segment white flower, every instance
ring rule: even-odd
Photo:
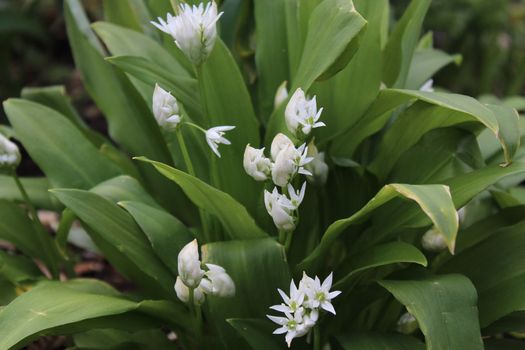
[[[300,190],[296,191],[294,189],[291,184],[288,184],[288,192],[290,197],[290,201],[296,211],[298,209],[304,198],[306,187],[306,182],[304,182]]]
[[[338,291],[330,292],[332,284],[332,273],[324,280],[322,284],[317,276],[313,279],[309,277],[304,273],[303,275],[303,279],[301,280],[299,289],[303,291],[307,297],[307,300],[305,302],[305,306],[312,309],[321,308],[335,315],[336,313],[331,302],[331,300],[338,296],[342,292]]]
[[[294,230],[296,225],[296,221],[293,212],[296,209],[290,200],[284,195],[280,194],[275,187],[272,192],[264,191],[264,200],[267,211],[272,218],[276,227],[280,230],[283,230],[288,232]]]
[[[447,243],[443,234],[433,227],[423,234],[421,243],[423,248],[428,251],[433,252],[441,252],[447,248]]]
[[[419,90],[421,91],[428,92],[434,92],[433,85],[433,80],[431,79],[429,79],[421,86]]]
[[[272,180],[277,186],[284,187],[290,182],[297,173],[308,175],[313,175],[303,167],[313,159],[311,157],[307,157],[307,148],[305,144],[296,149],[294,146],[289,146],[279,152],[275,160],[272,170]]]
[[[304,292],[298,289],[292,279],[290,283],[290,294],[289,298],[280,288],[278,291],[284,301],[284,305],[283,303],[271,306],[270,309],[285,313],[286,312],[293,313],[299,310],[302,306],[305,296]]]
[[[211,1],[204,7],[203,3],[191,6],[187,4],[180,4],[177,16],[173,16],[168,12],[166,21],[159,17],[158,23],[152,22],[158,29],[172,36],[176,44],[194,65],[201,65],[209,56],[214,46],[217,36],[216,23],[222,14],[217,12],[217,6],[215,2]]]
[[[316,324],[319,318],[320,309],[336,314],[330,301],[341,293],[338,291],[330,292],[332,281],[332,274],[329,275],[322,285],[317,276],[313,279],[303,273],[303,277],[299,284],[298,289],[292,279],[290,286],[290,296],[288,297],[282,290],[278,289],[279,293],[283,299],[284,303],[271,306],[270,309],[284,313],[285,317],[266,315],[269,319],[281,326],[272,333],[277,334],[282,334],[286,333],[285,339],[289,348],[293,339],[307,334]]]
[[[189,288],[185,285],[180,276],[178,276],[174,288],[177,296],[183,303],[188,303],[190,298],[190,292]],[[199,305],[203,303],[205,298],[203,291],[200,286],[193,290],[194,296],[194,304]]]
[[[152,107],[153,113],[158,124],[160,126],[163,128],[172,129],[176,127],[181,121],[181,117],[178,104],[176,98],[156,84],[152,100]]]
[[[286,333],[285,339],[289,348],[293,339],[303,336],[309,332],[310,328],[304,324],[303,313],[300,311],[293,313],[285,312],[285,317],[280,317],[269,315],[266,316],[272,321],[276,323],[282,327],[275,330],[272,334],[282,334]]]
[[[235,295],[235,285],[233,281],[223,267],[213,264],[206,264],[209,270],[205,273],[206,277],[202,279],[200,287],[207,294],[223,297],[231,297]]]
[[[269,159],[264,156],[264,148],[258,149],[252,147],[248,144],[245,149],[243,163],[244,168],[247,174],[254,178],[257,181],[265,181],[270,177],[272,164],[270,159]]]
[[[287,81],[283,81],[279,87],[277,88],[276,93],[274,99],[274,109],[277,109],[288,97],[288,91],[286,87],[287,85]]]
[[[311,143],[308,148],[308,156],[313,157],[312,161],[305,165],[305,169],[313,175],[306,177],[311,183],[322,186],[326,183],[328,176],[329,168],[325,161],[325,155],[323,151],[319,153],[316,147]]]
[[[230,145],[231,143],[230,141],[223,137],[226,131],[232,130],[236,126],[216,126],[218,127],[213,127],[209,129],[205,133],[207,142],[209,146],[215,154],[219,157],[221,156],[218,150],[218,145],[223,144]]]
[[[14,170],[19,164],[21,160],[21,156],[17,145],[9,140],[9,139],[0,133],[0,170]]]
[[[190,288],[194,288],[198,287],[205,272],[201,268],[201,263],[199,259],[198,245],[196,238],[194,240],[187,244],[183,248],[179,253],[178,258],[178,272],[180,277],[182,281],[186,286]]]
[[[278,133],[274,138],[272,141],[271,147],[270,151],[272,159],[275,161],[279,153],[283,150],[290,146],[295,147],[293,142],[285,135],[281,133]]]
[[[298,88],[294,93],[290,99],[285,110],[285,120],[289,131],[299,138],[303,138],[309,134],[313,128],[325,126],[324,122],[318,122],[318,121],[323,110],[323,108],[317,109],[316,99],[315,95],[312,99],[307,99],[303,90]]]

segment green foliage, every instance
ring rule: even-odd
[[[286,346],[282,335],[271,334],[277,328],[266,316],[270,306],[281,303],[278,288],[285,291],[305,273],[323,279],[333,271],[333,288],[343,293],[332,301],[337,315],[322,312],[313,331],[292,343],[292,348],[369,349],[498,349],[518,347],[514,340],[500,339],[525,328],[525,272],[523,228],[525,221],[525,193],[519,185],[525,178],[525,124],[514,108],[520,108],[520,101],[487,101],[443,91],[419,91],[423,84],[447,64],[460,63],[459,57],[434,49],[431,38],[420,30],[431,1],[413,0],[403,15],[393,22],[388,1],[344,0],[254,0],[253,8],[235,0],[220,1],[219,35],[206,61],[195,67],[171,38],[148,23],[171,9],[170,1],[103,1],[104,21],[90,24],[79,0],[64,1],[65,18],[73,55],[85,87],[109,124],[108,138],[88,128],[60,87],[25,88],[20,99],[10,99],[3,103],[11,127],[3,126],[0,131],[20,142],[45,176],[19,179],[10,173],[0,175],[0,239],[9,243],[10,251],[0,250],[0,349],[20,348],[43,335],[67,335],[68,346],[80,349],[278,349]],[[272,191],[272,182],[258,183],[242,169],[245,146],[270,149],[271,141],[279,131],[291,136],[284,117],[289,97],[274,106],[275,91],[287,80],[292,95],[298,87],[316,98],[324,128],[314,129],[308,137],[292,136],[296,146],[304,142],[324,153],[328,180],[309,182],[292,231],[276,230],[265,208],[264,190]],[[205,302],[198,307],[180,300],[173,288],[179,273],[178,253],[197,238],[202,263],[223,266],[235,285],[235,296],[206,295]],[[97,278],[83,279],[75,275],[74,264],[82,257],[65,242],[73,239],[71,225],[77,220],[106,260],[129,282],[130,288],[120,292]],[[151,100],[156,83],[178,100],[182,122],[172,129],[158,124]],[[204,129],[226,125],[236,126],[225,135],[232,145],[220,144],[218,158],[207,146]],[[63,212],[54,235],[43,229],[34,209]],[[399,334],[397,323],[407,310],[419,328],[410,334]],[[427,238],[432,233],[439,239],[430,249]],[[297,190],[303,182],[296,178],[290,184]]]

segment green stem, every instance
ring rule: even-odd
[[[294,231],[290,231],[286,233],[285,250],[286,254],[288,254],[292,241]]]
[[[286,239],[286,231],[282,230],[279,230],[278,239],[278,240],[281,245],[285,245]]]
[[[194,177],[197,177],[185,142],[183,137],[182,132],[179,128],[176,132],[176,134],[179,145],[188,173]],[[208,222],[208,217],[204,211],[199,207],[199,214],[203,232],[203,234],[207,241],[209,241],[209,235],[211,234],[209,229]],[[187,123],[190,124],[192,123]]]
[[[314,327],[314,350],[321,350],[321,336],[320,329],[318,325],[317,325],[315,326]]]
[[[28,195],[24,187],[15,171],[13,171],[12,176],[20,192],[33,220],[36,224],[37,231],[38,235],[37,239],[40,241],[45,252],[47,263],[51,273],[54,278],[58,278],[58,269],[56,265],[55,256],[51,250],[51,248],[48,244],[41,240],[41,235],[48,234],[47,230],[45,228],[41,222],[38,216],[37,212]]]

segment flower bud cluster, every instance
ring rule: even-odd
[[[280,326],[272,333],[276,334],[285,334],[285,340],[289,348],[293,339],[301,337],[309,333],[311,329],[315,326],[318,320],[320,312],[326,311],[335,315],[336,313],[331,301],[341,293],[340,291],[330,291],[332,284],[332,273],[321,283],[318,277],[312,278],[303,273],[303,277],[299,283],[299,287],[296,286],[293,280],[291,282],[289,296],[279,289],[277,289],[283,300],[283,303],[271,306],[270,309],[284,313],[285,317],[277,316],[267,315],[268,318]]]
[[[202,264],[199,258],[198,242],[195,240],[189,243],[179,252],[178,259],[178,276],[174,287],[178,298],[183,302],[188,303],[191,297],[193,291],[193,300],[196,305],[202,304],[205,299],[205,294],[223,297],[230,297],[235,295],[235,284],[224,268],[218,265],[207,263],[205,266],[206,270],[202,269]]]

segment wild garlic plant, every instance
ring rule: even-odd
[[[107,136],[88,127],[61,87],[24,88],[20,98],[6,100],[3,105],[10,125],[0,126],[0,305],[0,349],[21,348],[43,335],[63,335],[68,348],[212,349],[357,349],[362,348],[447,349],[520,348],[515,331],[520,329],[523,304],[525,197],[519,184],[525,179],[524,122],[511,105],[494,105],[449,92],[431,81],[438,70],[460,60],[433,47],[432,33],[421,33],[421,25],[431,0],[413,0],[402,15],[394,20],[387,0],[103,1],[104,21],[89,24],[80,0],[65,0],[64,14],[70,47],[85,88],[108,124]],[[82,259],[94,255],[103,257],[120,278],[108,279],[105,274],[84,275]],[[39,166],[43,176],[18,176],[22,153]]]

